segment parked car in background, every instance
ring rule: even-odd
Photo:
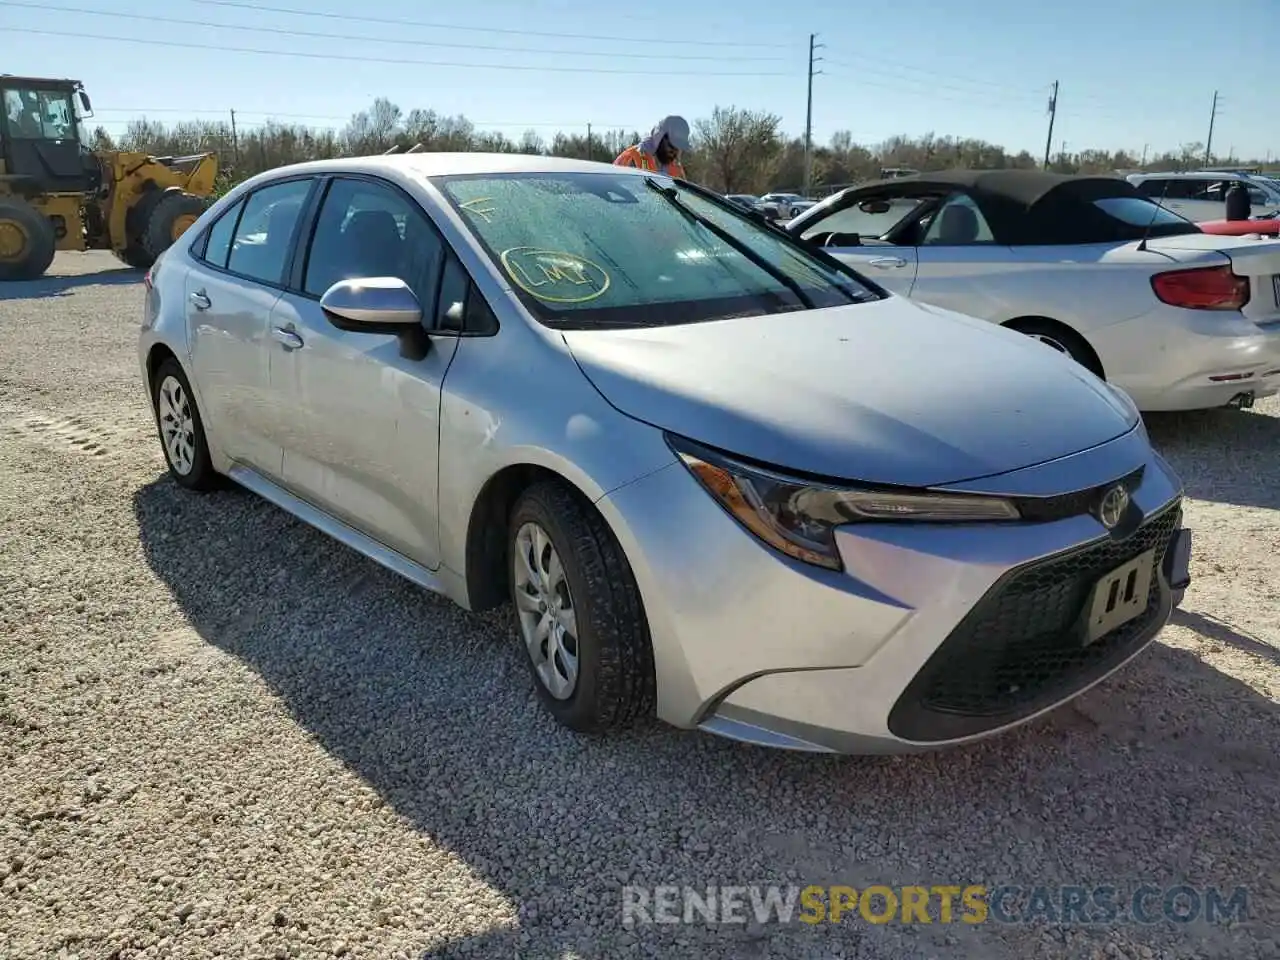
[[[1196,225],[1153,203],[1121,178],[1054,175],[1037,171],[955,171],[882,181],[842,191],[788,223],[786,230],[820,247],[904,296],[983,318],[1034,337],[1127,391],[1144,411],[1208,408],[1233,403],[1244,406],[1280,391],[1280,244],[1204,233]]]
[[[475,611],[512,602],[513,622],[544,708],[571,730],[601,730],[653,712],[670,723],[771,746],[842,752],[904,751],[959,743],[1007,730],[1069,700],[1118,669],[1154,640],[1186,585],[1190,534],[1181,525],[1181,482],[1151,446],[1131,400],[1067,359],[993,325],[901,298],[711,192],[644,171],[538,156],[425,153],[316,162],[274,169],[238,185],[206,212],[148,273],[138,361],[172,479],[187,489],[208,490],[226,476],[394,571]],[[267,209],[264,242],[241,245],[241,226],[257,231]]]
[[[1128,175],[1127,180],[1143,194],[1185,218],[1196,222],[1218,220],[1226,218],[1226,191],[1238,181],[1248,186],[1252,215],[1270,215],[1280,211],[1280,184],[1265,178],[1243,173],[1209,171],[1181,173],[1138,173]]]
[[[748,210],[753,210],[758,209],[759,198],[753,195],[745,194],[727,194],[724,198]]]
[[[814,201],[809,200],[797,194],[789,193],[768,193],[759,198],[760,205],[773,205],[778,210],[778,218],[782,220],[789,220],[814,205]]]

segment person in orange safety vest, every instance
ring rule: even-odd
[[[680,160],[681,154],[689,149],[690,129],[686,120],[679,116],[668,116],[655,126],[647,138],[623,151],[614,161],[614,165],[634,167],[678,178],[685,178],[685,172]]]

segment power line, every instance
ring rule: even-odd
[[[291,37],[301,37],[355,42],[460,49],[507,53],[601,57],[665,61],[682,60],[753,62],[767,61],[782,62],[782,57],[762,57],[752,54],[726,55],[709,55],[665,53],[597,52],[563,49],[545,49],[450,42],[436,42],[413,39],[349,35],[327,32],[298,30],[272,27],[222,23],[151,15],[99,10],[88,8],[50,5],[22,0],[0,0],[0,7],[23,8],[83,15],[91,15],[154,23],[160,23],[192,27],[234,30]]]
[[[497,33],[524,36],[539,36],[557,39],[573,39],[652,44],[664,46],[678,45],[767,48],[776,49],[777,43],[700,40],[683,39],[670,36],[645,38],[610,35],[572,34],[558,31],[537,31],[509,28],[467,26],[401,18],[381,18],[358,14],[345,14],[323,11],[313,11],[262,5],[241,0],[195,0],[206,5],[245,9],[257,12],[269,12],[295,16],[321,18],[368,23],[376,23],[484,33]]]
[[[208,44],[95,34],[13,27],[5,27],[6,34],[16,33],[92,40],[232,53],[256,54],[274,58],[289,57],[334,61],[440,67],[459,69],[500,70],[645,76],[652,77],[654,70],[629,70],[606,68],[521,65],[500,63],[467,63],[452,61],[435,61],[407,58],[376,57],[286,50],[272,50],[216,44]],[[787,77],[793,75],[782,72],[754,72],[682,71],[669,69],[662,71],[664,77],[679,76],[723,77]]]
[[[855,77],[847,73],[828,72],[824,71],[824,75],[846,80],[851,80],[860,86],[893,91],[901,96],[911,98],[921,98],[949,102],[962,102],[971,106],[1007,109],[1007,104],[1002,104],[987,95],[976,94],[971,90],[956,90],[952,92],[923,80],[917,82],[929,85],[921,89],[904,88],[899,80],[892,82],[877,80],[869,80],[862,76]],[[1033,102],[1027,93],[1028,99],[1015,105],[1019,108],[1030,108]],[[977,97],[986,97],[981,100]]]
[[[996,82],[920,68],[903,61],[895,61],[856,54],[857,59],[871,61],[871,66],[837,60],[827,61],[832,65],[855,71],[859,79],[868,74],[873,77],[903,78],[915,83],[928,83],[927,77],[937,77],[955,82],[993,88],[997,91],[1026,96],[1030,95],[1027,89]],[[888,68],[874,65],[876,63],[888,64]],[[972,95],[973,91],[963,91]]]

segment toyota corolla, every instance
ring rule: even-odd
[[[219,200],[149,273],[139,361],[171,478],[196,492],[234,481],[378,562],[474,611],[507,604],[544,707],[569,729],[599,731],[648,715],[753,743],[819,752],[898,752],[955,744],[1012,728],[1074,697],[1121,667],[1156,637],[1187,584],[1190,534],[1182,525],[1180,481],[1152,447],[1130,398],[1081,366],[1018,333],[898,296],[708,191],[663,176],[586,162],[515,156],[421,154],[320,162],[277,169],[245,182]]]

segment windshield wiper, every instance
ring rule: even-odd
[[[816,305],[798,282],[751,249],[748,245],[738,240],[713,222],[695,212],[681,201],[675,188],[667,187],[646,176],[645,183],[648,188],[660,194],[683,215],[692,222],[704,227],[745,257],[756,266],[776,279],[791,291],[806,309],[815,309]]]

